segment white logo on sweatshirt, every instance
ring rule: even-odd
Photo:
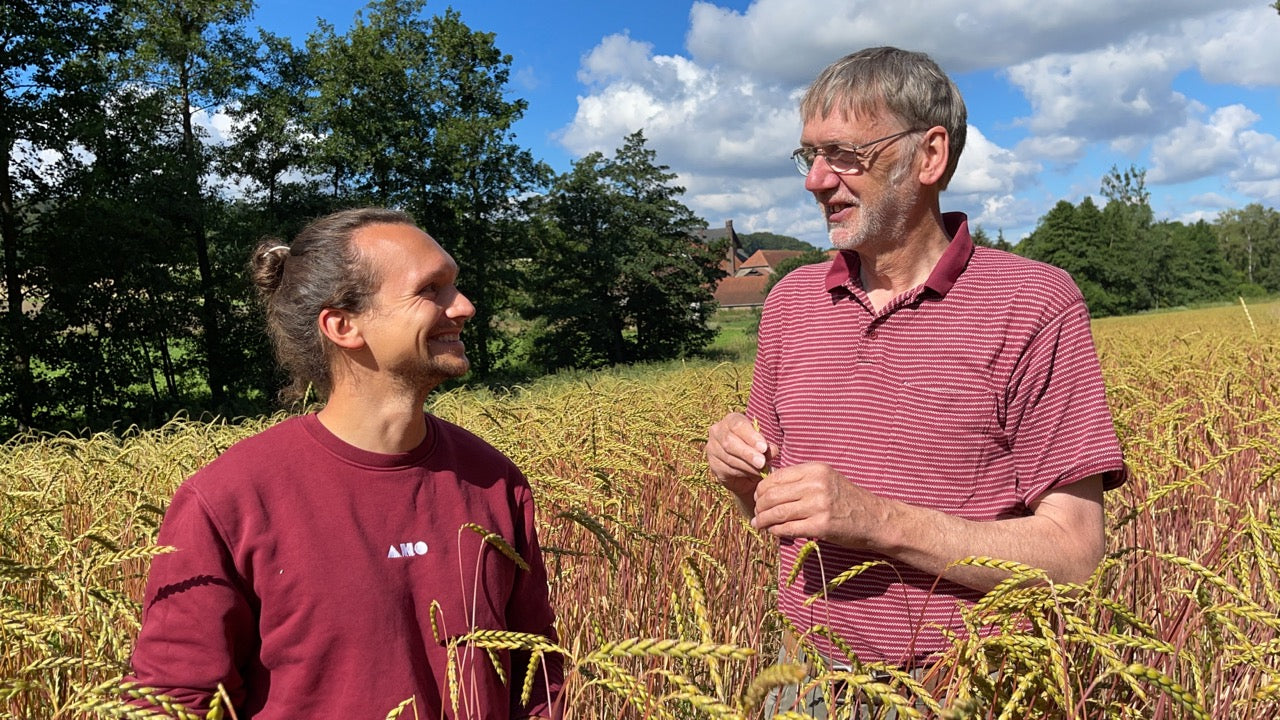
[[[387,554],[387,558],[393,558],[412,557],[416,555],[425,555],[428,551],[428,546],[426,542],[420,541],[414,542],[404,542],[397,545],[391,545]]]

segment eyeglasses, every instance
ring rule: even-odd
[[[871,147],[918,131],[914,129],[909,129],[857,145],[843,144],[833,144],[816,147],[802,147],[795,150],[791,155],[798,171],[807,176],[811,170],[816,157],[821,156],[825,158],[830,169],[837,174],[847,174],[861,170],[863,160]]]

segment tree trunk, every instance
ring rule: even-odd
[[[206,358],[207,379],[214,408],[220,408],[225,404],[227,383],[219,323],[218,300],[211,264],[208,244],[203,221],[203,203],[200,190],[200,165],[196,149],[197,145],[192,122],[190,64],[183,61],[180,74],[182,108],[181,113],[183,129],[182,142],[184,201],[183,222],[185,229],[195,248],[202,300],[201,316],[203,327],[202,337]]]
[[[30,352],[23,311],[24,294],[18,249],[20,229],[16,213],[16,206],[11,179],[8,173],[11,161],[12,146],[7,137],[0,141],[0,196],[0,240],[3,244],[4,269],[7,309],[5,320],[7,333],[10,339],[11,355],[9,360],[14,386],[14,394],[12,412],[21,430],[31,428],[34,399]]]

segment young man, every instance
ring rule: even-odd
[[[143,624],[132,659],[134,691],[168,695],[190,710],[204,710],[221,684],[240,719],[381,717],[412,697],[403,717],[489,719],[552,717],[562,679],[559,656],[547,655],[531,669],[528,653],[488,653],[449,640],[477,629],[522,631],[556,638],[546,576],[534,526],[534,503],[528,484],[513,463],[477,437],[422,410],[427,396],[442,380],[463,375],[469,367],[459,332],[475,309],[454,284],[459,268],[442,247],[401,212],[362,208],[334,214],[311,223],[290,245],[266,241],[255,250],[251,265],[279,362],[292,374],[295,395],[310,387],[328,400],[318,413],[292,418],[233,446],[179,487],[157,539],[177,551],[154,558],[144,603]],[[495,533],[520,556],[522,568],[475,529]],[[520,701],[526,671],[534,673],[532,700],[526,707]]]
[[[706,452],[713,475],[730,491],[755,527],[781,538],[780,573],[785,579],[807,539],[818,540],[820,552],[809,555],[795,584],[779,583],[779,609],[836,666],[849,657],[814,627],[827,626],[863,662],[880,661],[908,669],[926,666],[949,646],[946,631],[963,632],[957,601],[973,602],[1006,576],[998,571],[951,564],[968,556],[989,556],[1043,568],[1056,582],[1083,582],[1099,563],[1104,549],[1102,495],[1127,477],[1104,393],[1084,300],[1066,272],[972,243],[964,214],[940,212],[939,197],[955,170],[966,132],[966,109],[956,87],[927,55],[877,47],[848,55],[823,71],[801,100],[802,144],[792,155],[827,220],[831,242],[841,253],[833,262],[802,267],[777,284],[767,300],[760,328],[758,359],[746,414],[731,413],[710,429]],[[823,590],[825,583],[853,565],[884,561],[835,589]]]

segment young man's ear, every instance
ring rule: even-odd
[[[335,345],[341,348],[354,350],[364,347],[365,342],[358,324],[354,320],[352,314],[344,310],[333,308],[323,308],[319,314],[317,322],[322,335]]]

